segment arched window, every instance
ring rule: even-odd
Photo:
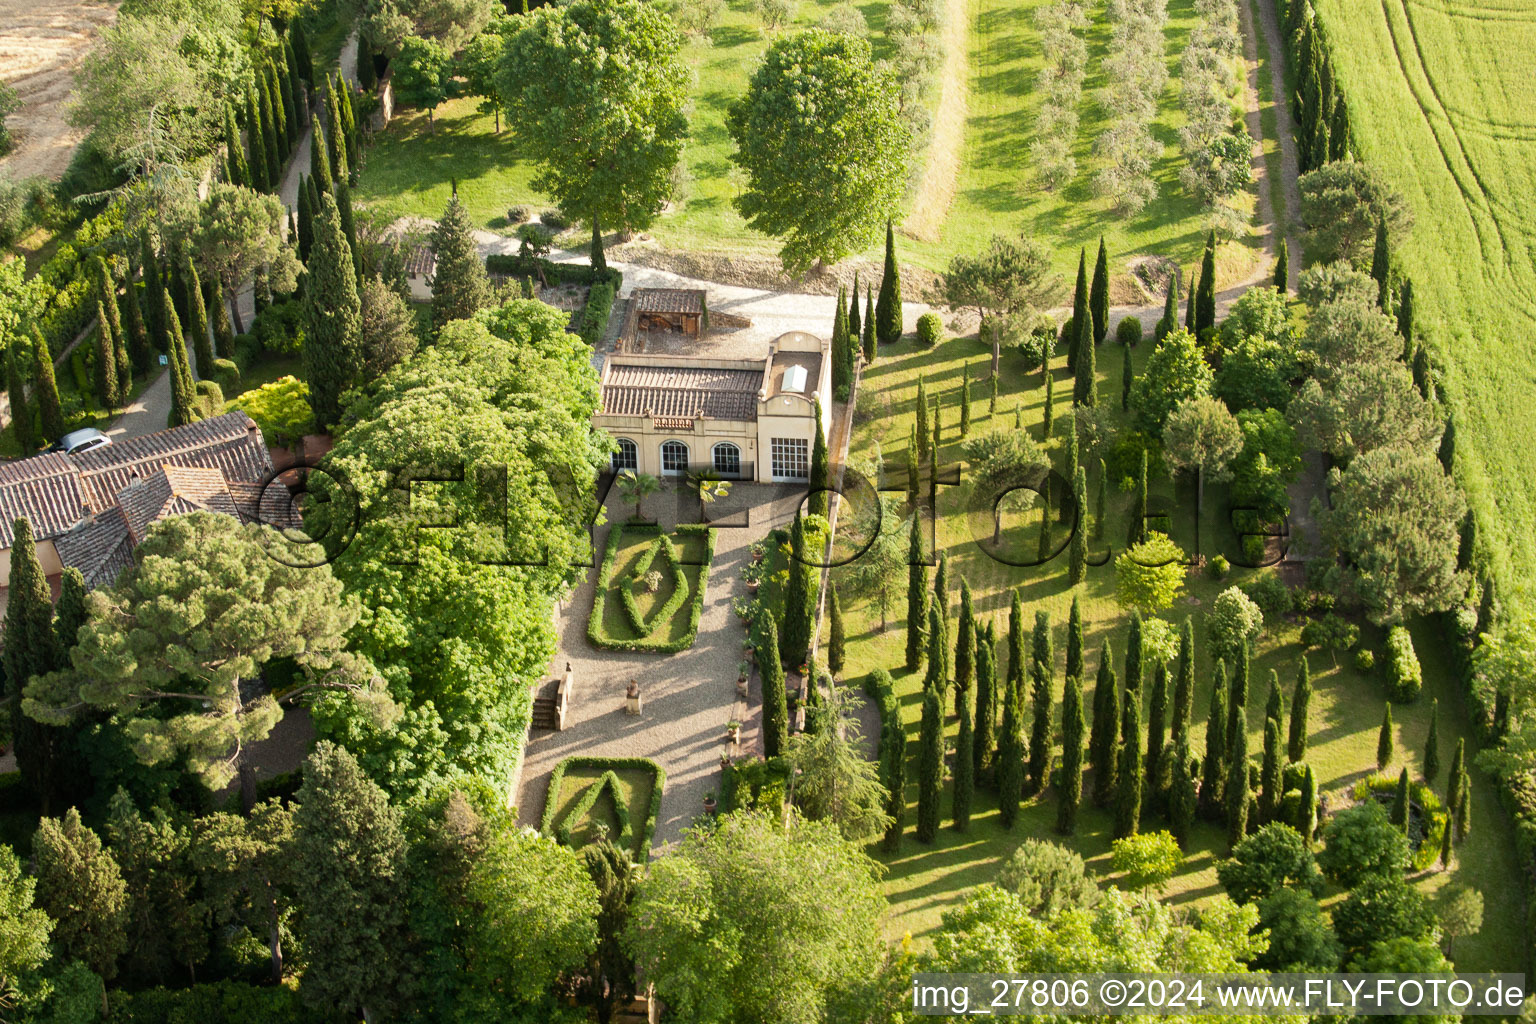
[[[675,440],[668,440],[661,445],[662,476],[677,476],[685,474],[688,468],[689,454],[688,446],[683,442]]]
[[[616,474],[625,470],[638,471],[638,448],[635,442],[626,438],[617,438],[618,451],[612,454],[611,461],[611,467]]]
[[[719,442],[712,447],[712,464],[714,471],[724,477],[735,477],[741,474],[741,456],[739,447],[735,444],[730,442]]]

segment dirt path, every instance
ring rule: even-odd
[[[1269,57],[1269,73],[1280,159],[1280,181],[1285,210],[1277,226],[1287,241],[1290,255],[1290,290],[1294,293],[1301,266],[1299,166],[1293,123],[1283,75],[1284,41],[1275,0],[1253,0],[1239,4],[1245,55],[1249,68],[1249,131],[1262,141],[1262,133],[1258,131],[1258,59],[1256,30],[1263,33]],[[1266,166],[1263,175],[1259,177],[1261,210],[1274,207]],[[1271,225],[1270,252],[1275,253],[1274,229],[1277,219],[1272,212],[1268,218]],[[1261,167],[1264,163],[1261,155],[1258,163]]]
[[[73,92],[74,72],[103,29],[116,21],[117,3],[82,0],[0,0],[0,79],[15,89],[22,107],[6,121],[17,142],[17,149],[0,161],[0,172],[17,180],[37,176],[56,181],[67,168],[82,134],[67,123],[67,105]]]
[[[963,156],[968,104],[968,5],[966,0],[946,0],[944,23],[939,30],[939,39],[945,58],[938,75],[939,99],[936,105],[922,171],[915,192],[912,212],[901,228],[903,233],[923,241],[937,241],[955,194]]]

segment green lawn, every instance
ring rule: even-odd
[[[1478,514],[1482,536],[1496,557],[1507,593],[1536,581],[1536,494],[1530,486],[1530,454],[1536,433],[1529,410],[1536,399],[1536,378],[1509,368],[1526,363],[1530,338],[1536,333],[1536,216],[1526,198],[1536,190],[1536,81],[1522,61],[1510,58],[1536,49],[1536,8],[1514,0],[1469,4],[1437,0],[1389,0],[1364,6],[1336,0],[1321,0],[1316,6],[1327,30],[1360,156],[1382,168],[1413,209],[1417,224],[1397,255],[1414,280],[1416,319],[1446,372],[1446,386],[1457,420],[1457,474]]]
[[[1154,169],[1160,195],[1135,217],[1123,218],[1090,191],[1090,176],[1098,165],[1092,143],[1107,123],[1097,97],[1106,83],[1101,64],[1109,48],[1110,29],[1101,7],[1094,7],[1075,180],[1057,193],[1040,190],[1027,163],[1038,100],[1033,82],[1042,62],[1032,12],[1048,0],[967,0],[957,4],[969,17],[969,103],[955,200],[937,241],[901,240],[901,260],[937,271],[954,255],[979,249],[993,233],[1023,231],[1052,246],[1062,273],[1075,272],[1076,250],[1105,235],[1113,261],[1144,253],[1161,254],[1189,265],[1198,259],[1205,232],[1205,214],[1177,183],[1182,160],[1176,134],[1183,121],[1176,75],[1179,58],[1195,20],[1193,0],[1170,0],[1166,55],[1170,73],[1154,132],[1165,148]],[[439,217],[454,181],[477,226],[507,231],[506,210],[512,205],[549,206],[549,199],[532,190],[533,166],[518,155],[514,129],[495,134],[493,117],[477,113],[477,99],[463,98],[439,106],[431,129],[424,112],[405,111],[371,144],[357,199],[392,216]],[[665,213],[649,232],[661,246],[675,249],[773,255],[779,243],[747,228],[730,203],[740,186],[724,114],[769,42],[745,0],[732,0],[709,37],[688,41],[683,54],[695,73],[690,117],[692,134],[682,157],[687,176],[683,202]],[[1223,247],[1221,281],[1239,280],[1253,269],[1261,239],[1251,234],[1241,245]],[[857,4],[868,22],[877,58],[884,55],[885,0]],[[796,26],[812,26],[834,5],[830,0],[810,0],[798,6]]]
[[[908,931],[921,938],[974,886],[993,879],[1001,863],[1025,836],[1054,837],[1054,791],[1025,807],[1012,833],[1000,829],[993,794],[980,791],[970,833],[961,836],[946,824],[931,848],[912,840],[917,781],[909,768],[908,833],[897,855],[874,853],[889,869],[883,885],[892,907],[887,929],[893,937]],[[1064,670],[1065,628],[1072,597],[1063,553],[1042,568],[1016,570],[993,561],[973,542],[965,515],[966,487],[940,488],[938,538],[951,563],[951,616],[958,616],[959,577],[966,577],[974,590],[977,613],[1006,633],[1010,588],[1021,588],[1028,630],[1037,609],[1049,613],[1055,634],[1057,716]],[[1314,683],[1309,754],[1323,792],[1336,800],[1373,769],[1384,697],[1381,682],[1314,650],[1308,656]],[[945,398],[945,458],[960,458],[956,405],[962,362],[970,364],[974,381],[987,351],[972,337],[917,350],[911,340],[883,351],[878,362],[864,372],[862,386],[890,399],[886,413],[855,428],[853,454],[869,455],[877,439],[888,462],[899,462],[908,434],[918,373],[925,375],[930,391]],[[854,682],[876,667],[892,669],[914,759],[923,680],[904,671],[904,598],[897,598],[887,633],[878,634],[878,610],[858,601],[844,603],[849,644],[845,677]],[[1414,636],[1425,674],[1425,694],[1418,704],[1393,708],[1399,747],[1393,763],[1418,766],[1432,697],[1439,697],[1442,761],[1469,730],[1432,628],[1418,628]],[[1512,833],[1489,779],[1474,769],[1474,827],[1455,870],[1491,897],[1520,890]],[[1271,670],[1277,671],[1288,703],[1300,656],[1299,622],[1289,619],[1268,624],[1252,669],[1248,710],[1250,752],[1258,757]],[[1517,900],[1490,898],[1483,933],[1456,941],[1457,964],[1468,969],[1515,969],[1522,916]],[[1114,598],[1114,569],[1093,567],[1079,591],[1084,613],[1088,671],[1095,672],[1106,637],[1113,645],[1122,682],[1126,619]],[[1237,570],[1224,582],[1191,575],[1177,605],[1162,616],[1175,624],[1194,614],[1197,640],[1197,686],[1192,750],[1201,751],[1212,672],[1200,615],[1218,593],[1253,570]],[[1022,373],[1010,353],[1004,357],[999,418],[988,418],[984,386],[975,386],[972,433],[1012,428],[1015,405],[1023,405],[1025,424],[1038,439],[1043,403],[1040,373]],[[1196,830],[1188,861],[1167,889],[1174,903],[1196,902],[1219,892],[1213,865],[1226,852],[1224,832],[1204,824]],[[1109,812],[1085,808],[1074,844],[1103,881],[1115,881],[1108,868]],[[1220,524],[1221,489],[1208,486],[1203,546],[1207,556],[1237,547]],[[1122,550],[1130,495],[1111,487],[1104,538],[1117,552]],[[1100,349],[1100,396],[1118,406],[1120,354],[1112,342]],[[1061,425],[1070,408],[1070,383],[1058,357],[1054,392],[1058,435],[1050,445],[1060,466]],[[1165,477],[1153,486],[1153,501],[1179,499],[1178,509],[1193,506]],[[1175,518],[1172,535],[1188,550],[1192,547],[1192,516]],[[1033,551],[1035,518],[1010,527]],[[1449,881],[1447,873],[1431,872],[1415,881],[1429,892]],[[1166,827],[1166,822],[1150,812],[1143,817],[1143,830]],[[1146,343],[1134,351],[1138,371],[1152,348]],[[1379,645],[1380,632],[1367,628],[1363,643]],[[953,744],[959,721],[950,715],[947,734]],[[1090,472],[1090,505],[1098,481]]]

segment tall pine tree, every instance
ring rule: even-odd
[[[1095,345],[1102,345],[1107,335],[1109,305],[1107,255],[1104,238],[1101,234],[1090,291],[1089,305],[1093,329],[1093,341]]]
[[[1081,340],[1087,332],[1083,330],[1085,324],[1091,324],[1091,314],[1089,308],[1089,289],[1086,265],[1086,249],[1080,249],[1080,256],[1074,292],[1072,318],[1066,326],[1067,334],[1067,369],[1076,374],[1079,360],[1081,356]]]
[[[902,300],[898,266],[895,254],[893,225],[888,219],[883,274],[878,300],[875,309],[877,345],[888,346],[900,341],[903,331]]]
[[[1061,771],[1061,785],[1058,797],[1057,830],[1066,835],[1074,834],[1082,792],[1083,740],[1084,725],[1082,681],[1076,676],[1068,676],[1065,685],[1062,708],[1063,753]]]
[[[51,352],[40,331],[35,326],[33,330],[34,376],[33,394],[39,408],[43,437],[57,442],[65,433],[65,423],[55,376],[55,370]]]
[[[432,321],[434,330],[439,330],[450,321],[470,318],[479,310],[490,304],[491,294],[483,259],[474,240],[470,220],[455,191],[448,203],[442,218],[432,233],[430,245],[436,259],[436,268],[432,282]]]
[[[926,632],[928,593],[924,547],[922,540],[922,520],[920,515],[913,515],[911,522],[909,537],[908,562],[909,571],[906,628],[906,668],[914,673],[922,666],[926,644]]]
[[[321,429],[335,425],[340,415],[340,395],[359,381],[363,367],[360,301],[351,253],[342,229],[339,211],[334,195],[328,193],[323,196],[315,223],[315,238],[308,269],[304,303],[306,326],[303,348],[304,367],[316,423]]]

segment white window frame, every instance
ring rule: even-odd
[[[711,449],[711,464],[713,471],[723,476],[740,477],[742,470],[741,448],[734,443],[727,441],[722,441],[714,444]],[[735,465],[728,468],[722,466],[721,461],[722,454]]]
[[[770,459],[771,479],[775,482],[804,483],[809,481],[810,444],[807,440],[800,438],[770,438]],[[797,468],[803,469],[798,475],[787,471]]]
[[[674,477],[686,475],[690,457],[690,450],[687,443],[676,439],[670,439],[663,442],[660,448],[661,470],[661,475],[667,477]],[[682,466],[678,468],[668,468],[669,446],[676,446],[682,450]]]

